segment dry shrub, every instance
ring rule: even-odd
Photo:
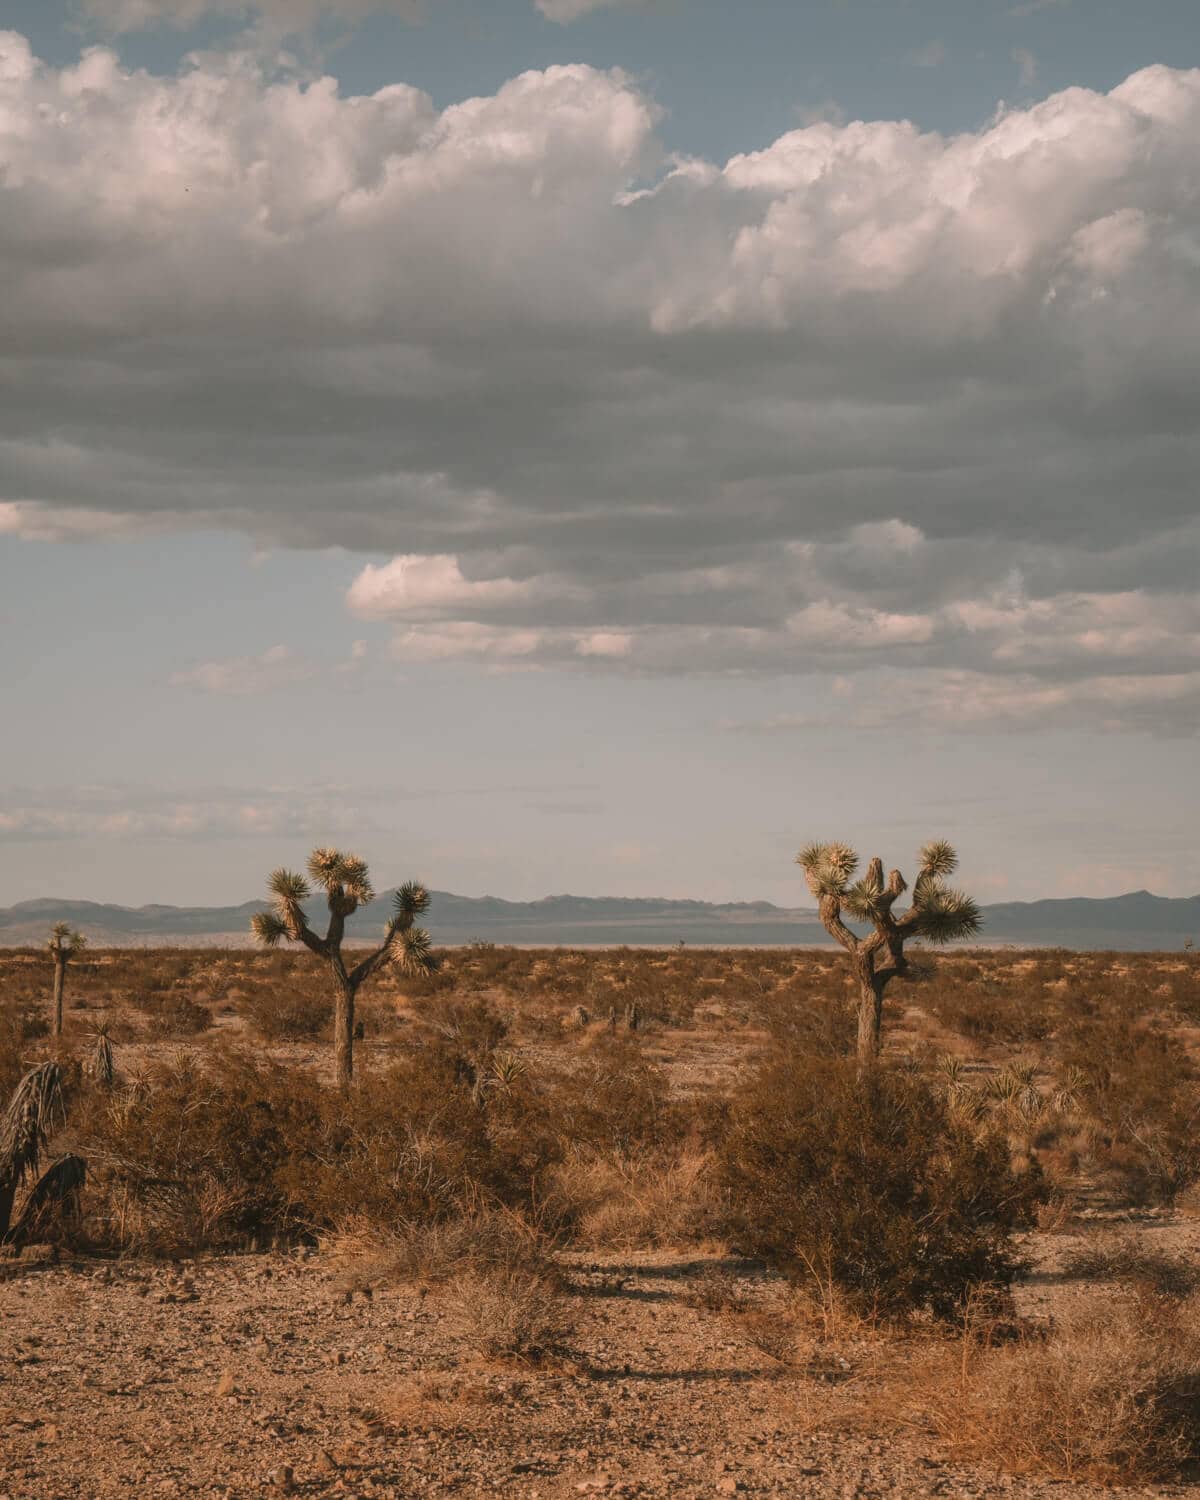
[[[146,1028],[151,1036],[164,1039],[193,1037],[209,1029],[213,1023],[212,1013],[206,1006],[198,1004],[182,991],[143,990],[131,997],[131,1003],[146,1016]]]
[[[29,1004],[17,1003],[4,1007],[0,1012],[0,1103],[4,1103],[18,1084],[28,1065],[28,1043],[49,1034],[49,1023],[44,1013]]]
[[[763,1255],[837,1290],[863,1311],[897,1315],[925,1308],[940,1316],[953,1316],[973,1286],[1009,1286],[1020,1266],[1010,1236],[1027,1218],[1039,1190],[1037,1178],[1012,1174],[1006,1138],[990,1127],[966,1124],[951,1110],[943,1094],[914,1073],[880,1064],[860,1077],[852,1060],[787,1054],[764,1063],[747,1078],[733,1100],[718,1157],[734,1243],[747,1253]]]
[[[1089,1004],[1087,1013],[1075,1017],[1054,1039],[1063,1074],[1079,1079],[1075,1087],[1078,1106],[1094,1123],[1090,1136],[1092,1163],[1135,1203],[1169,1203],[1200,1178],[1200,1152],[1196,1144],[1200,1126],[1200,1084],[1194,1064],[1180,1040],[1158,1024],[1141,1022],[1127,1014],[1099,1010]]]
[[[533,1362],[561,1352],[575,1324],[574,1309],[555,1276],[519,1266],[498,1267],[464,1271],[446,1286],[446,1305],[453,1327],[466,1344],[486,1358],[519,1360]]]
[[[1074,1223],[1077,1207],[1074,1197],[1069,1193],[1058,1191],[1052,1191],[1034,1209],[1034,1223],[1040,1232],[1048,1234],[1059,1234],[1068,1232]]]
[[[1157,1296],[1185,1298],[1200,1289],[1200,1267],[1194,1261],[1158,1250],[1146,1245],[1137,1235],[1126,1233],[1100,1233],[1082,1246],[1071,1251],[1063,1258],[1063,1270],[1067,1275],[1091,1281],[1124,1283]]]
[[[382,1415],[403,1434],[411,1431],[441,1434],[471,1432],[488,1413],[488,1408],[502,1402],[502,1392],[480,1380],[458,1375],[430,1374],[421,1373],[412,1375],[387,1392],[381,1404]]]
[[[1194,1301],[1118,1306],[1072,1320],[1046,1336],[1034,1336],[974,1353],[951,1375],[933,1401],[934,1424],[958,1454],[1019,1472],[1036,1472],[1071,1481],[1108,1483],[1164,1481],[1200,1454],[1200,1306]]]
[[[360,1290],[386,1283],[407,1283],[436,1288],[467,1274],[483,1275],[495,1271],[523,1270],[548,1279],[553,1275],[545,1242],[534,1226],[518,1214],[499,1208],[485,1208],[440,1222],[385,1225],[359,1217],[344,1221],[322,1244],[322,1250],[339,1270],[338,1285],[345,1290]]]
[[[311,1040],[331,1035],[333,1004],[329,995],[318,991],[290,987],[281,990],[264,989],[253,995],[243,1007],[254,1031],[266,1041],[286,1040],[297,1041]]]
[[[680,1139],[687,1124],[681,1107],[671,1098],[670,1083],[665,1071],[646,1059],[635,1041],[603,1036],[572,1070],[557,1077],[545,1090],[545,1108],[557,1134],[570,1147],[631,1156],[647,1149],[659,1150]]]
[[[483,1203],[523,1205],[533,1201],[533,1182],[527,1162],[492,1142],[490,1108],[440,1055],[418,1054],[384,1073],[366,1075],[347,1096],[326,1086],[308,1069],[284,1066],[230,1046],[221,1045],[154,1065],[124,1088],[92,1091],[77,1122],[82,1149],[94,1166],[87,1194],[95,1233],[100,1242],[141,1248],[218,1247],[313,1234],[354,1217],[380,1224],[431,1224],[452,1219]],[[204,1182],[219,1183],[225,1209],[196,1215],[195,1201]]]
[[[714,1155],[686,1147],[676,1154],[630,1156],[575,1150],[550,1170],[543,1207],[547,1220],[588,1248],[635,1249],[694,1243],[714,1232],[719,1219],[713,1175]]]

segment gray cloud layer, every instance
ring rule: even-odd
[[[724,165],[662,157],[654,104],[624,75],[575,66],[534,73],[439,113],[424,94],[399,84],[368,98],[342,98],[331,78],[306,85],[265,77],[249,57],[201,58],[175,79],[128,72],[103,48],[62,72],[41,66],[11,32],[0,43],[0,532],[37,537],[108,536],[143,527],[219,523],[286,546],[338,544],[395,558],[364,567],[348,598],[355,614],[395,622],[395,657],[628,671],[824,671],[850,677],[888,665],[912,675],[931,711],[980,723],[1041,720],[1193,731],[1200,720],[1200,542],[1195,352],[1200,325],[1200,73],[1148,68],[1105,96],[1076,88],[951,139],[896,122],[811,125]]]

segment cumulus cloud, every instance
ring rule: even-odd
[[[534,0],[535,7],[548,19],[561,24],[569,24],[595,12],[606,9],[643,9],[652,7],[659,0]]]
[[[170,679],[172,685],[194,688],[207,693],[225,696],[253,696],[302,682],[314,676],[316,670],[313,665],[296,656],[287,646],[282,644],[270,648],[259,655],[205,662],[174,674]]]
[[[724,163],[664,156],[654,102],[625,74],[576,65],[533,72],[443,110],[404,83],[348,98],[331,77],[305,82],[264,75],[249,56],[197,57],[175,77],[129,69],[105,47],[60,70],[40,63],[21,36],[0,35],[0,530],[44,538],[196,524],[240,528],[265,546],[340,546],[364,554],[348,602],[359,617],[393,622],[395,659],[632,672],[911,673],[999,720],[1012,716],[1010,692],[1036,684],[1046,714],[1190,730],[1200,538],[1193,493],[1200,448],[1193,368],[1200,325],[1200,73],[1149,67],[1106,94],[1072,88],[950,138],[902,122],[818,121]],[[218,685],[296,663],[207,663]]]

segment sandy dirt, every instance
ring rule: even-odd
[[[516,1496],[875,1496],[1096,1495],[1101,1491],[986,1473],[947,1461],[934,1436],[915,1427],[881,1439],[861,1430],[855,1406],[878,1380],[872,1354],[852,1348],[819,1373],[780,1366],[695,1294],[716,1271],[751,1298],[761,1289],[765,1273],[740,1261],[662,1253],[568,1257],[565,1266],[579,1321],[564,1358],[538,1368],[486,1365],[465,1348],[440,1298],[406,1286],[350,1293],[337,1265],[319,1252],[197,1259],[178,1263],[54,1261],[34,1250],[4,1264],[0,1287],[0,1498],[299,1495],[379,1496],[510,1494]],[[1068,1238],[1046,1235],[1036,1248],[1040,1266],[1021,1296],[1033,1313],[1077,1292],[1054,1269]],[[1195,1225],[1150,1224],[1156,1244],[1195,1249],[1200,1241]],[[1130,1497],[1192,1493],[1188,1485],[1124,1490]]]

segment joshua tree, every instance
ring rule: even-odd
[[[347,918],[375,897],[365,861],[334,849],[317,848],[308,859],[308,873],[313,884],[325,890],[330,916],[327,932],[323,939],[310,929],[302,905],[313,893],[309,881],[300,875],[280,868],[270,876],[268,884],[274,909],[254,915],[251,926],[260,943],[273,948],[284,938],[301,943],[329,965],[333,977],[335,997],[335,1069],[339,1087],[348,1088],[353,1074],[354,1000],[362,983],[382,967],[393,964],[409,974],[428,973],[437,967],[427,931],[414,925],[415,918],[429,907],[429,894],[419,883],[408,882],[395,891],[393,916],[387,925],[381,945],[352,967],[348,967],[341,951]]]
[[[908,887],[900,871],[892,870],[885,885],[881,859],[872,859],[863,878],[851,884],[860,857],[844,843],[809,844],[797,856],[810,890],[818,899],[820,918],[826,929],[847,952],[859,988],[857,1054],[864,1063],[878,1055],[884,991],[890,980],[910,973],[903,946],[908,939],[920,937],[939,944],[978,933],[982,923],[980,910],[972,898],[943,884],[958,866],[957,854],[947,842],[939,840],[926,844],[919,853],[920,866],[909,909],[900,915],[893,911],[894,904]],[[852,919],[872,925],[873,933],[861,939],[843,923],[843,912]]]
[[[63,1028],[63,997],[67,964],[86,947],[86,940],[79,932],[72,930],[67,922],[59,922],[53,926],[47,946],[53,960],[53,1033],[56,1037],[61,1036]]]

